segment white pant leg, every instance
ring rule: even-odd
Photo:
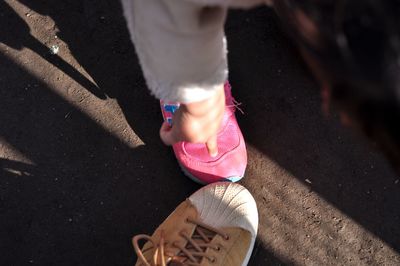
[[[226,18],[227,8],[222,6],[208,7],[204,5],[182,0],[122,0],[124,11],[128,25],[148,86],[153,94],[160,99],[185,103],[203,100],[211,96],[227,79],[227,53],[223,26]]]

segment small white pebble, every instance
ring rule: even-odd
[[[305,179],[305,182],[311,184],[313,183],[308,179]]]
[[[50,53],[53,54],[53,55],[58,54],[59,50],[59,46],[57,45],[52,45],[50,48]]]

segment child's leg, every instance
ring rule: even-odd
[[[204,100],[212,95],[216,89],[221,87],[227,78],[227,70],[226,47],[223,26],[226,18],[227,8],[220,6],[208,7],[204,5],[180,0],[122,0],[125,15],[127,19],[129,29],[149,88],[157,98],[169,101],[185,103]]]

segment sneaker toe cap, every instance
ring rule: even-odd
[[[194,193],[189,199],[196,208],[198,212],[200,219],[204,222],[218,228],[229,227],[239,227],[248,231],[251,233],[253,238],[256,237],[258,226],[258,213],[256,203],[254,199],[248,190],[239,184],[226,182],[218,182],[206,186]]]

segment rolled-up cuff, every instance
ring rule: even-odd
[[[219,65],[202,79],[184,80],[181,81],[175,80],[171,82],[166,80],[164,81],[153,76],[153,71],[147,67],[146,62],[142,61],[142,69],[148,86],[152,94],[159,99],[171,102],[188,103],[200,101],[207,99],[214,95],[215,91],[223,85],[227,81],[228,75],[228,69],[227,65],[226,52],[223,52],[224,56],[221,57],[221,61]]]

